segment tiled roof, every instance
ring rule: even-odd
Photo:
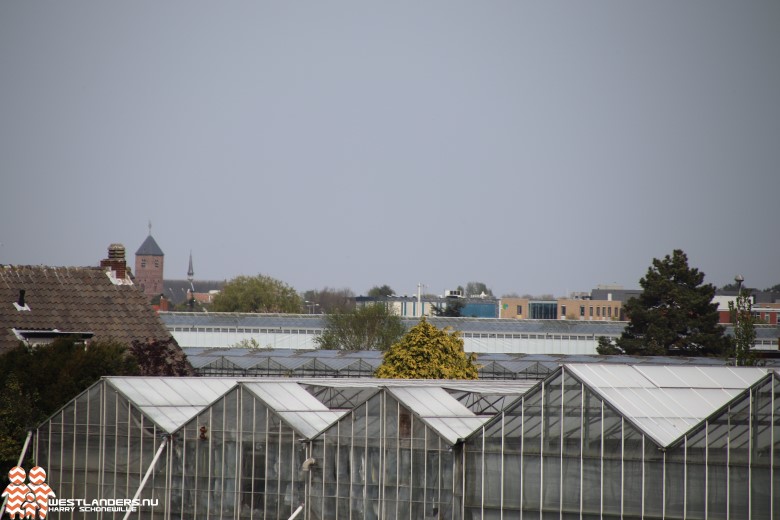
[[[207,293],[212,290],[221,290],[227,281],[209,280],[194,280],[191,285],[191,281],[184,279],[167,279],[163,281],[163,294],[168,298],[176,305],[183,303],[187,300],[187,292],[193,285],[196,293]]]
[[[0,352],[15,347],[19,340],[12,330],[58,330],[62,332],[94,332],[93,340],[113,339],[129,345],[133,340],[164,340],[171,336],[146,297],[135,285],[113,283],[104,270],[94,267],[0,266]],[[24,290],[24,303],[30,310],[17,310],[20,290]]]
[[[150,234],[135,253],[138,256],[164,256],[164,254],[159,246]]]

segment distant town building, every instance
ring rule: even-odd
[[[498,318],[499,300],[493,297],[467,297],[461,296],[459,291],[447,291],[445,296],[422,295],[418,296],[397,296],[379,297],[359,296],[355,298],[356,307],[360,307],[375,304],[384,304],[388,310],[401,317],[408,318],[436,316],[438,312],[443,312],[456,301],[461,304],[460,315],[464,317],[485,318]]]
[[[585,321],[600,321],[621,320],[621,313],[622,305],[620,301],[612,300],[597,300],[586,298],[560,298],[556,300],[536,300],[525,298],[503,298],[499,301],[501,306],[500,317],[508,319],[545,319],[549,320],[562,319]]]
[[[151,235],[151,224],[149,227],[149,234],[135,254],[135,282],[139,287],[143,293],[147,295],[150,299],[161,294],[163,290],[164,253]]]
[[[590,298],[593,300],[620,301],[623,305],[628,302],[629,299],[640,296],[642,292],[642,289],[624,289],[622,285],[613,284],[609,285],[599,285],[591,291]]]
[[[187,275],[187,279],[167,279],[163,281],[163,293],[171,302],[173,306],[180,306],[183,304],[188,304],[188,310],[195,310],[200,307],[194,304],[210,304],[225,285],[226,281],[222,281],[196,280],[193,265],[192,253],[190,251]]]
[[[775,301],[777,294],[764,291],[749,290],[750,294],[750,300],[754,317],[762,324],[774,325],[778,325],[780,316],[780,302]],[[729,304],[736,304],[737,291],[728,291],[718,290],[712,301],[718,304],[719,323],[724,324],[728,324],[732,322],[731,312],[729,308]]]

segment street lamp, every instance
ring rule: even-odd
[[[742,285],[744,281],[744,277],[741,275],[737,275],[734,279],[737,285],[737,296],[734,305],[734,330],[735,344],[739,333],[738,324],[739,320],[740,308],[740,300]],[[736,351],[740,348],[735,345],[735,357],[734,362],[735,366],[739,364],[739,353]]]

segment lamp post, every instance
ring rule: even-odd
[[[744,281],[744,277],[741,275],[737,275],[734,279],[737,285],[737,295],[734,304],[734,330],[735,346],[739,333],[738,324],[739,320],[740,308],[740,300],[742,285]],[[738,344],[735,348],[735,357],[734,362],[735,366],[739,365],[739,360],[740,356],[738,352],[739,348]]]
[[[741,291],[742,285],[744,281],[744,277],[741,275],[737,275],[734,279],[737,284],[737,296],[741,295]]]

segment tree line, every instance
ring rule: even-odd
[[[628,324],[619,338],[599,338],[597,351],[601,354],[622,354],[638,356],[663,355],[732,357],[740,364],[757,362],[750,347],[755,339],[756,319],[753,315],[748,289],[742,288],[731,308],[734,335],[728,336],[719,321],[717,306],[713,301],[716,289],[712,284],[704,283],[704,273],[689,265],[687,255],[678,249],[660,259],[654,258],[646,274],[639,282],[643,292],[623,305]],[[241,276],[228,283],[212,304],[211,310],[218,312],[265,312],[294,313],[305,312],[325,315],[325,331],[317,340],[320,348],[355,350],[387,350],[401,337],[403,330],[400,320],[384,304],[355,307],[355,296],[351,290],[327,288],[308,291],[300,295],[286,283],[263,275],[252,277]],[[458,317],[462,315],[464,301],[454,298],[450,301],[432,306],[432,314],[436,316]],[[464,294],[493,296],[492,292],[483,282],[470,282],[457,288]],[[396,295],[389,285],[377,285],[368,290],[368,295],[379,299]],[[722,289],[727,291],[739,289],[736,284],[727,284]],[[780,283],[766,290],[780,294]]]

